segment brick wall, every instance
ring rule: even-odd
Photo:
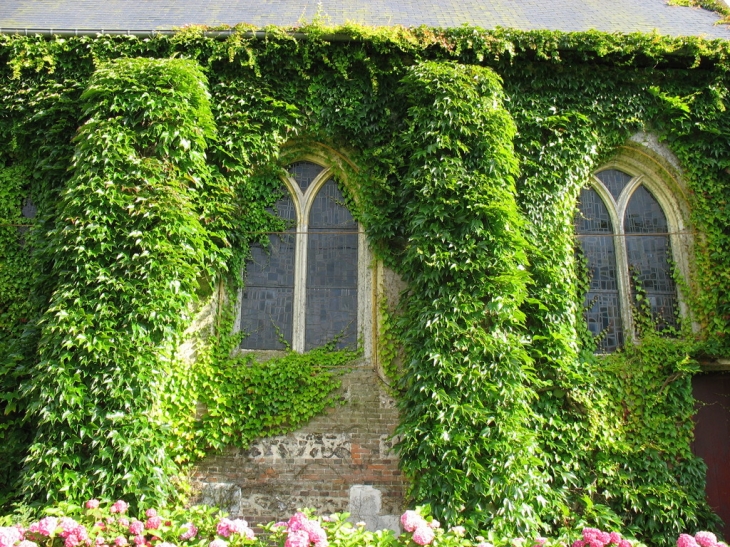
[[[377,508],[381,515],[399,515],[403,508],[404,482],[398,469],[396,456],[391,450],[393,442],[391,436],[398,422],[398,412],[394,401],[387,393],[372,367],[363,364],[343,377],[340,393],[344,403],[328,410],[324,415],[315,418],[303,428],[288,435],[261,439],[246,450],[231,448],[203,460],[195,469],[193,483],[198,492],[198,500],[223,506],[234,516],[242,517],[252,523],[261,523],[288,518],[297,508],[310,507],[317,509],[320,514],[347,511],[357,515],[359,510],[350,503],[350,488],[356,485],[369,485],[378,490],[383,504]]]

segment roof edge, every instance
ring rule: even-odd
[[[0,27],[0,34],[31,36],[35,35],[67,37],[80,36],[98,36],[102,35],[119,36],[151,37],[159,35],[176,35],[183,29],[144,30],[128,29],[64,29],[40,28]],[[225,38],[235,34],[242,35],[246,37],[262,39],[270,35],[266,30],[252,30],[242,31],[232,28],[224,30],[206,30],[201,32],[203,36],[215,38]],[[357,41],[359,38],[346,34],[333,33],[320,35],[321,39],[334,42]],[[295,39],[300,40],[308,38],[308,34],[302,32],[288,31],[287,34]]]

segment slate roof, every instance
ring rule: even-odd
[[[28,29],[135,32],[170,29],[188,24],[220,25],[225,24],[249,23],[261,27],[268,25],[292,26],[301,21],[311,21],[318,9],[333,25],[349,21],[371,25],[387,25],[455,27],[466,23],[490,29],[499,26],[525,30],[542,29],[569,31],[598,30],[611,32],[656,31],[662,34],[676,36],[704,36],[708,38],[730,38],[730,28],[726,25],[716,25],[720,15],[703,9],[667,5],[665,0],[320,0],[137,0],[0,0],[0,31],[5,32]]]

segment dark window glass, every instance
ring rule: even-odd
[[[241,330],[247,334],[240,347],[247,349],[284,349],[292,343],[295,245],[295,231],[296,215],[293,200],[288,193],[276,203],[275,210],[280,217],[290,222],[291,226],[285,234],[270,234],[269,239],[269,246],[265,249],[258,245],[251,246],[252,258],[247,264],[245,285],[243,290],[241,316]]]
[[[599,172],[596,176],[604,185],[609,191],[617,202],[621,193],[628,183],[633,177],[620,171],[613,169],[610,169]]]
[[[24,219],[32,219],[36,217],[37,213],[37,207],[30,198],[23,199],[21,210],[21,214]],[[26,235],[29,229],[29,225],[22,225],[17,228],[19,236],[19,242],[22,247],[25,247],[26,243]],[[25,222],[24,224],[32,224],[29,222]]]
[[[616,259],[612,224],[606,206],[596,191],[591,188],[582,189],[576,221],[576,233],[586,260],[590,278],[590,286],[585,303],[588,327],[594,336],[600,336],[597,352],[609,352],[615,350],[623,343],[623,337],[616,266]]]
[[[34,218],[37,213],[37,207],[30,198],[26,198],[23,202],[21,213],[24,218]]]
[[[627,207],[624,220],[624,229],[626,236],[626,247],[630,273],[632,280],[632,291],[636,294],[637,285],[641,287],[649,300],[652,314],[660,330],[669,326],[676,327],[678,306],[676,288],[672,275],[670,239],[666,217],[657,201],[646,188],[640,186],[633,194]]]
[[[309,350],[329,342],[337,337],[337,348],[355,347],[357,342],[357,277],[358,241],[357,224],[347,208],[335,181],[330,179],[320,189],[311,207],[309,218],[305,328],[305,349]]]
[[[288,172],[297,183],[302,191],[304,193],[309,186],[324,169],[324,168],[311,162],[302,161],[304,162],[297,162],[293,164],[288,168]]]

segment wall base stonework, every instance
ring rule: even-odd
[[[360,366],[343,376],[340,394],[343,404],[331,408],[299,430],[287,435],[261,439],[247,449],[229,448],[222,452],[205,458],[194,470],[193,484],[198,492],[196,501],[222,507],[234,517],[241,517],[255,524],[286,519],[298,509],[309,507],[324,515],[336,512],[351,512],[356,520],[364,520],[370,529],[394,526],[393,516],[402,513],[405,487],[392,446],[395,442],[392,436],[398,421],[398,410],[371,366]]]

